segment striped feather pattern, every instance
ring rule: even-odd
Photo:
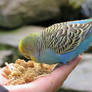
[[[66,52],[74,50],[80,43],[83,39],[84,41],[84,39],[86,35],[89,30],[90,27],[92,26],[91,23],[80,24],[76,23],[78,24],[69,24],[69,22],[66,22],[62,23],[58,23],[53,25],[49,27],[45,30],[42,32],[42,48],[44,49],[49,48],[55,51],[56,51],[57,54],[67,53]]]

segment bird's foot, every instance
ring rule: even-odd
[[[62,63],[58,63],[54,68],[52,71],[56,70],[58,68],[62,65]]]

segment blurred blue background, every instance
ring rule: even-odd
[[[42,31],[44,28],[56,23],[73,20],[77,20],[84,19],[92,17],[92,0],[0,0],[0,66],[2,67],[4,66],[4,62],[15,62],[15,60],[19,58],[27,60],[19,53],[19,52],[17,47],[20,40],[21,39],[30,33],[36,31]],[[57,92],[92,92],[92,52],[92,47],[91,47],[83,54],[83,58],[82,61],[70,75],[67,79],[64,84]]]

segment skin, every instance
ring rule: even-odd
[[[20,85],[10,87],[6,86],[6,87],[9,91],[10,92],[56,92],[56,91],[63,83],[68,76],[76,66],[79,62],[81,60],[81,56],[76,57],[74,60],[71,60],[73,61],[65,65],[60,66],[60,67],[55,70],[50,74],[46,76],[42,77],[41,77],[38,79],[30,83],[21,85],[19,86]],[[3,84],[6,80],[7,81],[7,79],[4,79],[6,78],[2,76],[2,75],[4,68],[0,70],[0,84],[4,86]]]

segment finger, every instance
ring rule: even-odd
[[[62,84],[67,77],[72,71],[74,69],[81,59],[81,56],[79,56],[73,60],[71,60],[73,61],[69,63],[60,67],[51,73],[51,74],[49,78],[52,83],[52,87],[51,85],[52,89],[54,88],[57,89],[61,84],[62,86]]]
[[[0,69],[0,84],[3,85],[4,85],[5,82],[7,82],[7,79],[4,77],[2,75],[5,68],[1,68],[3,69]]]

